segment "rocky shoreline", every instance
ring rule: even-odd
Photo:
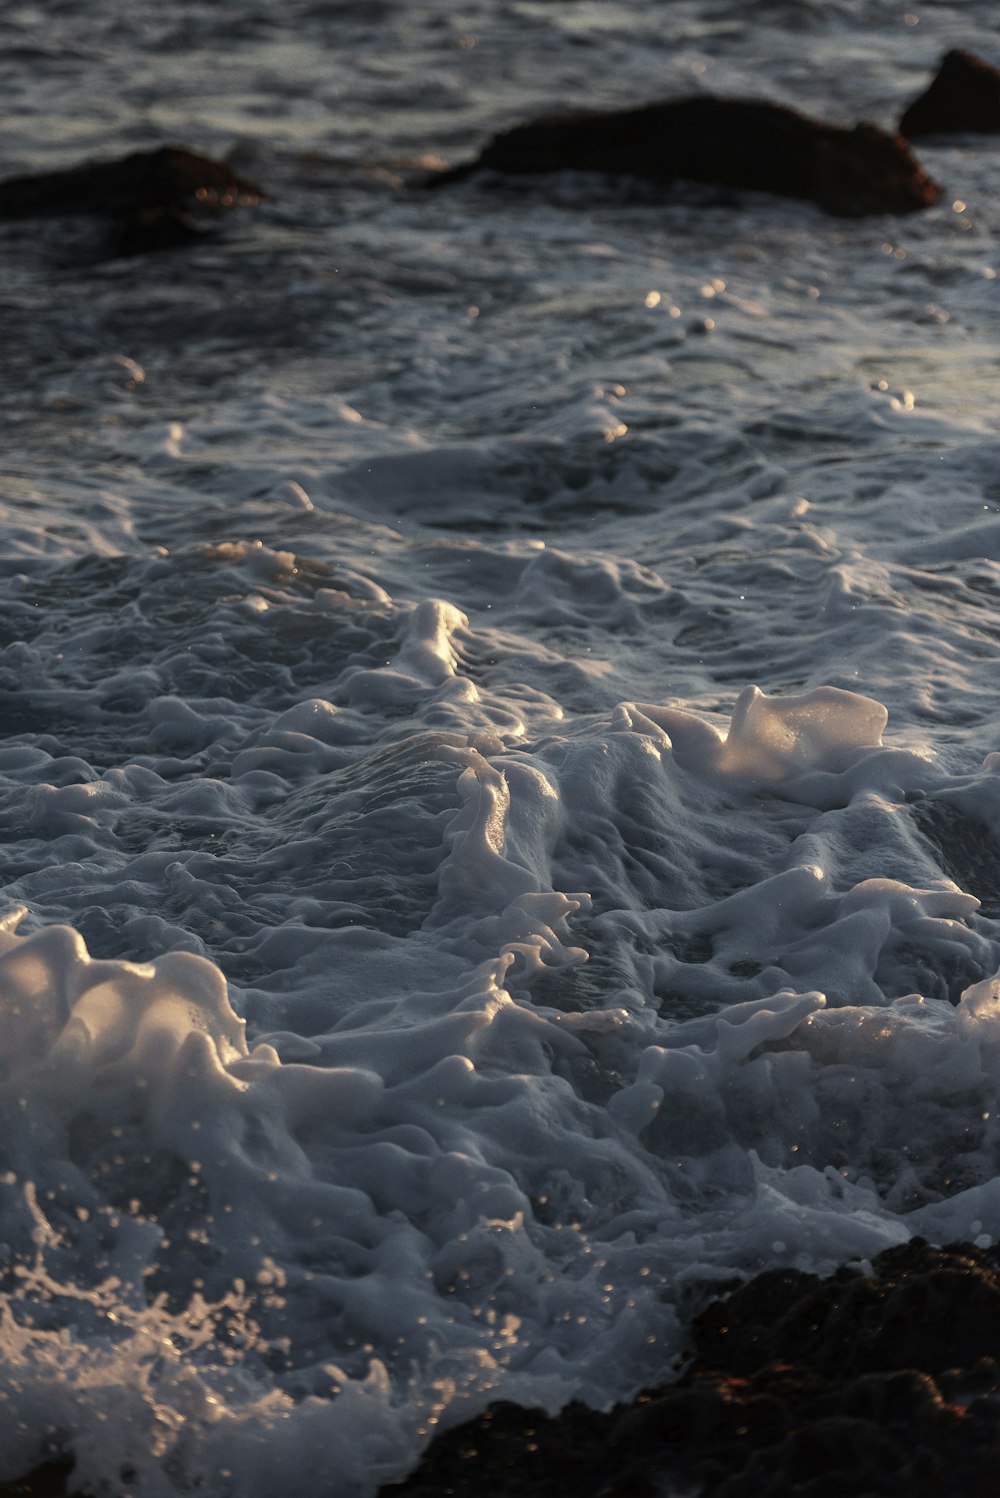
[[[917,1239],[879,1255],[867,1271],[844,1267],[827,1280],[792,1270],[769,1270],[722,1299],[711,1302],[693,1322],[694,1357],[678,1383],[645,1391],[631,1404],[600,1415],[575,1403],[555,1417],[505,1404],[493,1405],[477,1419],[437,1438],[407,1482],[382,1490],[381,1498],[564,1498],[787,1498],[793,1494],[808,1498],[991,1498],[996,1490],[1000,1435],[1000,1252],[959,1243],[939,1250]]]
[[[506,1403],[493,1404],[477,1418],[437,1437],[406,1481],[381,1489],[384,1498],[733,1498],[994,1498],[1000,1454],[1000,1248],[959,1243],[940,1249],[918,1239],[881,1253],[868,1267],[844,1267],[827,1279],[789,1269],[771,1269],[706,1306],[692,1323],[693,1354],[680,1380],[642,1391],[632,1403],[601,1414],[574,1402],[556,1416]],[[77,1498],[70,1461],[54,1457],[0,1490],[0,1498]],[[317,1498],[339,1498],[319,1482]]]

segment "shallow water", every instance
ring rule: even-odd
[[[805,204],[686,191],[662,203],[588,180],[422,191],[419,158],[463,159],[496,127],[557,103],[617,103],[704,88],[777,97],[838,121],[893,122],[950,45],[991,46],[986,6],[546,4],[294,4],[277,19],[236,4],[65,5],[4,14],[5,174],[172,138],[238,160],[272,199],[187,252],[104,262],[83,226],[3,227],[6,463],[0,500],[0,874],[8,919],[0,950],[3,1479],[54,1451],[73,1457],[81,1491],[239,1494],[370,1494],[411,1468],[432,1434],[501,1396],[554,1409],[575,1396],[600,1408],[671,1372],[707,1288],[779,1263],[824,1271],[907,1239],[1000,1239],[1000,915],[996,362],[998,143],[962,140],[919,149],[946,192],[939,207],[905,220],[834,221]]]

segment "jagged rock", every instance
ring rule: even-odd
[[[870,1275],[844,1269],[828,1279],[786,1270],[765,1272],[725,1299],[711,1303],[692,1323],[697,1355],[680,1383],[642,1393],[633,1404],[602,1415],[572,1404],[557,1418],[502,1403],[434,1441],[417,1471],[403,1484],[383,1490],[383,1498],[516,1498],[651,1498],[674,1491],[715,1498],[891,1498],[994,1498],[1000,1449],[1000,1272],[1000,1255],[964,1244],[936,1250],[916,1240],[876,1257]]]
[[[971,1367],[984,1357],[1000,1356],[1000,1284],[996,1269],[976,1249],[935,1250],[919,1239],[880,1254],[875,1279],[843,1269],[826,1281],[788,1269],[766,1272],[723,1302],[712,1303],[694,1324],[699,1360],[737,1375],[749,1375],[763,1365],[777,1361],[807,1366],[831,1379],[909,1366],[935,1375],[949,1367]]]
[[[948,52],[943,58],[938,72],[925,92],[910,105],[903,115],[899,127],[900,133],[909,139],[927,135],[949,133],[1000,133],[1000,71],[972,53],[956,49]]]
[[[439,174],[430,185],[456,182],[481,169],[515,175],[534,175],[562,170],[588,171],[637,178],[664,185],[681,180],[768,192],[814,201],[831,213],[853,216],[875,213],[906,213],[927,207],[937,200],[941,191],[915,159],[904,140],[865,123],[849,129],[826,125],[778,104],[703,96],[652,104],[628,110],[549,117],[520,125],[494,138],[475,160]]]
[[[121,255],[183,245],[203,232],[204,215],[260,202],[264,195],[258,186],[236,175],[225,165],[179,146],[168,145],[99,163],[86,163],[60,171],[15,177],[0,181],[0,220],[94,217],[108,222],[113,251]]]
[[[706,1498],[988,1498],[995,1498],[1000,1451],[1000,1251],[960,1243],[940,1250],[916,1240],[878,1255],[868,1273],[843,1268],[827,1279],[791,1270],[767,1271],[722,1300],[710,1302],[692,1324],[696,1355],[680,1382],[642,1392],[633,1403],[602,1414],[573,1403],[557,1417],[502,1402],[436,1439],[411,1477],[382,1491],[382,1498],[652,1498],[675,1492]],[[63,1498],[74,1493],[69,1462],[53,1460],[0,1489],[0,1498]],[[335,1490],[317,1477],[317,1498],[335,1498]]]

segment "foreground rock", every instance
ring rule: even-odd
[[[237,176],[225,165],[179,146],[164,146],[147,151],[135,152],[110,162],[82,164],[65,170],[15,177],[0,181],[0,221],[63,217],[94,217],[106,221],[118,253],[137,253],[184,243],[202,233],[206,217],[235,207],[258,204],[264,195],[257,185]]]
[[[72,1471],[71,1465],[65,1462],[55,1461],[43,1464],[19,1481],[8,1484],[0,1483],[0,1498],[65,1498],[67,1491],[67,1482]]]
[[[878,213],[902,214],[926,208],[939,199],[940,190],[912,155],[905,141],[866,123],[847,129],[824,124],[783,106],[762,102],[696,97],[605,113],[585,113],[541,119],[511,129],[491,141],[476,160],[441,174],[432,185],[456,182],[480,170],[527,176],[571,169],[630,177],[664,185],[683,180],[812,200],[831,213],[850,216]]]
[[[878,1255],[867,1274],[845,1268],[826,1279],[792,1270],[770,1270],[705,1309],[693,1322],[694,1360],[679,1383],[643,1392],[632,1405],[601,1414],[574,1404],[555,1417],[507,1404],[492,1405],[481,1417],[437,1438],[410,1479],[382,1490],[382,1498],[653,1498],[673,1493],[704,1498],[995,1498],[1000,1460],[1000,1250],[957,1244],[941,1250],[917,1240]],[[52,1458],[14,1483],[0,1484],[0,1498],[79,1498],[69,1461]],[[315,1498],[339,1498],[336,1480],[317,1472]],[[123,1491],[135,1475],[122,1472]]]
[[[883,1498],[996,1498],[1000,1440],[1000,1254],[966,1245],[937,1250],[918,1240],[876,1257],[870,1275],[844,1269],[828,1279],[786,1270],[766,1272],[724,1300],[712,1303],[693,1324],[696,1360],[679,1384],[643,1393],[633,1405],[601,1415],[574,1404],[556,1418],[503,1403],[432,1443],[420,1468],[405,1483],[383,1490],[383,1498],[507,1498],[648,1498],[676,1491],[708,1498]]]
[[[953,49],[944,56],[937,74],[928,88],[905,112],[899,124],[900,133],[909,139],[933,134],[954,133],[1000,133],[1000,71],[972,53]]]

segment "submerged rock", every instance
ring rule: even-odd
[[[0,221],[64,217],[94,217],[108,221],[116,253],[127,254],[182,245],[202,233],[204,215],[259,203],[264,195],[259,187],[233,173],[227,166],[182,147],[167,145],[107,162],[83,164],[59,171],[21,176],[0,181]]]
[[[938,72],[925,92],[914,101],[904,113],[899,125],[900,133],[908,138],[945,133],[1000,133],[1000,71],[971,52],[956,49],[948,52],[942,60]]]
[[[440,174],[431,185],[458,181],[481,169],[520,176],[574,170],[631,177],[662,185],[682,180],[767,192],[814,201],[831,213],[854,216],[876,213],[907,213],[925,208],[939,199],[940,190],[913,156],[904,140],[865,123],[846,129],[818,122],[790,108],[765,102],[711,98],[706,96],[646,105],[634,109],[543,118],[516,127],[494,138],[475,160]]]
[[[1000,1254],[962,1244],[938,1250],[916,1240],[878,1255],[867,1274],[843,1268],[828,1280],[791,1270],[770,1270],[704,1310],[692,1323],[697,1355],[679,1383],[642,1393],[633,1404],[602,1415],[572,1404],[556,1418],[503,1403],[434,1441],[417,1471],[401,1485],[383,1489],[383,1498],[482,1498],[563,1498],[648,1498],[677,1491],[713,1498],[785,1498],[792,1492],[810,1497],[993,1498],[1000,1447]]]

